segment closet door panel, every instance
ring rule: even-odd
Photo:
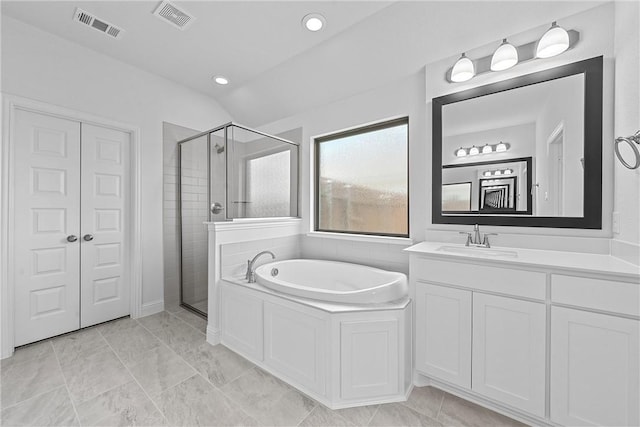
[[[80,123],[37,113],[16,110],[13,140],[13,203],[12,207],[13,235],[12,267],[14,288],[15,346],[22,345],[79,328],[79,298],[80,204]]]
[[[82,139],[81,184],[82,190],[81,227],[82,233],[81,250],[81,326],[85,327],[130,314],[130,292],[128,259],[129,237],[129,151],[130,135],[125,132],[82,123]]]

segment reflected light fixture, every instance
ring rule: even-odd
[[[456,156],[459,157],[465,157],[467,155],[467,151],[463,148],[462,147],[456,151]]]
[[[326,25],[326,20],[323,15],[316,13],[312,13],[304,16],[302,21],[304,28],[312,32],[316,32],[322,29]]]
[[[213,77],[214,82],[220,85],[227,85],[229,82],[229,80],[225,77],[221,75],[217,75]]]
[[[503,152],[507,151],[507,147],[505,143],[501,142],[496,146],[496,152]]]
[[[488,177],[489,177],[493,174],[492,173],[491,171],[485,171],[483,174],[483,176]]]
[[[469,151],[469,155],[477,155],[479,154],[479,150],[474,144]]]
[[[493,175],[495,176],[499,176],[502,175],[502,171],[498,170],[494,171]]]
[[[457,61],[453,67],[451,73],[450,79],[454,82],[463,82],[471,79],[475,74],[475,68],[473,63],[463,52],[461,56]]]
[[[493,150],[491,146],[487,144],[485,144],[485,145],[482,149],[482,153],[485,154],[491,153]]]
[[[545,32],[536,45],[536,58],[547,58],[555,56],[562,53],[568,49],[570,44],[569,36],[568,32],[554,21],[552,24],[550,29]]]
[[[508,69],[512,67],[518,63],[518,52],[515,46],[509,43],[505,37],[502,42],[502,43],[495,51],[491,59],[491,63],[490,68],[493,71],[500,71]]]

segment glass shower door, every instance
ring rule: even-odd
[[[181,304],[206,315],[208,302],[207,229],[204,223],[210,219],[209,208],[209,147],[208,134],[180,144],[180,188],[181,264]]]

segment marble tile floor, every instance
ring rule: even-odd
[[[212,346],[205,341],[203,319],[181,308],[174,309],[136,320],[125,318],[19,348],[11,358],[1,361],[0,423],[4,426],[22,425],[99,426],[230,426],[235,425],[264,426],[516,426],[520,423],[431,387],[415,388],[407,402],[362,407],[332,411],[220,345]]]

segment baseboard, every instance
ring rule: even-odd
[[[220,344],[221,341],[220,336],[220,330],[214,328],[209,325],[207,325],[206,339],[209,344],[214,345]]]
[[[143,304],[141,310],[140,317],[144,317],[158,313],[164,311],[164,300],[160,300],[152,302]]]

